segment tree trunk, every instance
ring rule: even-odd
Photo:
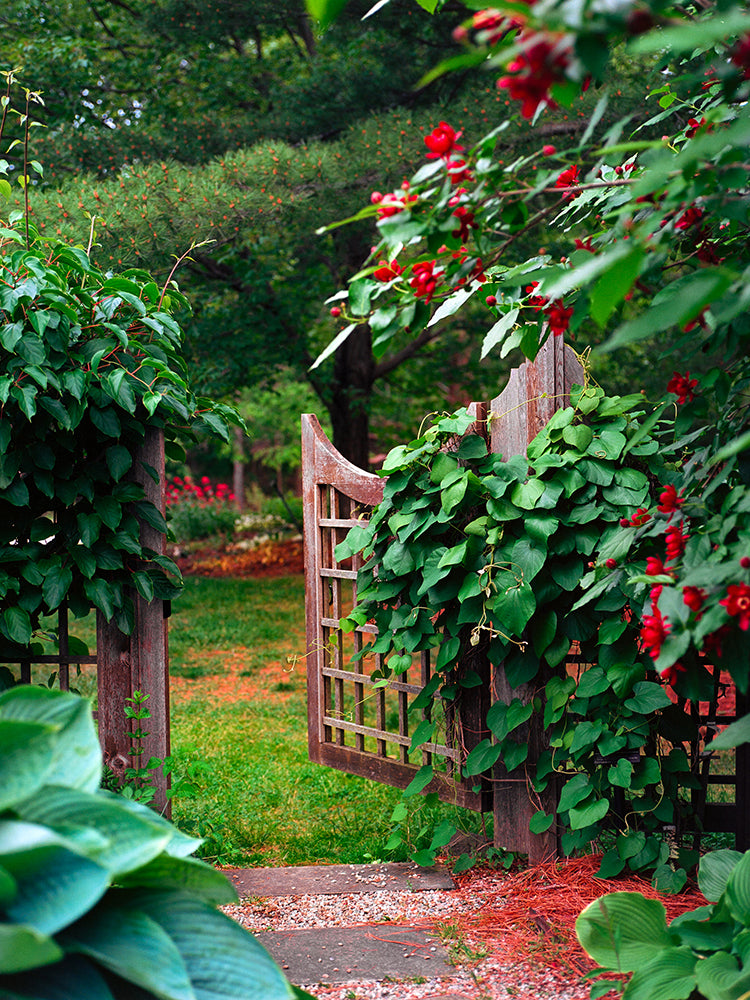
[[[235,503],[238,513],[243,513],[245,505],[245,476],[246,462],[244,450],[244,433],[241,427],[234,427],[235,451],[235,456],[233,462],[233,491],[235,498]]]
[[[375,362],[372,354],[371,335],[368,325],[362,324],[353,331],[336,353],[334,364],[334,378],[326,403],[330,415],[333,433],[333,443],[345,458],[362,469],[369,469],[369,407],[374,377]]]

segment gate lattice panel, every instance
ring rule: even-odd
[[[431,711],[440,711],[439,700],[416,715],[408,709],[430,677],[430,653],[424,651],[409,671],[380,685],[370,674],[384,670],[386,657],[377,653],[366,662],[353,658],[376,633],[375,625],[365,624],[346,634],[338,623],[357,601],[356,582],[361,556],[339,563],[334,550],[353,526],[362,524],[383,495],[384,480],[352,465],[331,445],[314,415],[303,415],[302,425],[305,520],[308,712],[309,756],[314,761],[398,787],[408,786],[420,766],[431,763],[437,774],[429,789],[438,792],[442,798],[473,809],[489,808],[488,800],[462,779],[459,773],[467,742],[473,745],[484,735],[464,726],[461,741],[455,738],[462,720],[445,718],[446,740],[421,746],[418,752],[409,754],[413,728]]]

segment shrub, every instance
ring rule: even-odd
[[[310,996],[289,984],[267,953],[249,933],[215,907],[237,899],[224,874],[190,856],[200,842],[183,835],[167,821],[139,803],[99,789],[101,756],[89,705],[73,694],[20,685],[0,695],[0,995],[6,1000],[131,1000],[153,998],[164,1000],[277,1000]]]
[[[218,536],[226,541],[234,533],[237,514],[234,495],[226,484],[220,483],[214,487],[205,475],[197,484],[189,476],[183,477],[175,476],[167,486],[166,497],[168,523],[176,541],[180,544]]]

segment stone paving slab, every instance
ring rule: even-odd
[[[378,891],[455,889],[455,884],[448,873],[408,863],[385,863],[364,865],[301,866],[280,868],[226,869],[225,873],[236,889],[240,898],[311,894],[315,895],[361,893]]]
[[[364,981],[381,982],[386,978],[403,979],[419,976],[430,978],[455,974],[455,967],[449,964],[447,951],[439,942],[420,929],[384,924],[345,928],[319,928],[263,932],[255,936],[281,967],[289,980],[297,985],[305,984]]]

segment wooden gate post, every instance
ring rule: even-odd
[[[149,695],[146,705],[152,715],[140,725],[149,735],[143,739],[142,763],[154,756],[164,761],[170,749],[167,625],[165,614],[165,602],[161,600],[146,601],[135,591],[131,591],[135,609],[135,624],[131,635],[124,635],[113,622],[108,623],[101,612],[97,612],[98,729],[105,763],[119,776],[127,766],[138,766],[128,752],[133,744],[131,738],[125,735],[138,722],[125,717],[126,700],[137,690]],[[133,478],[144,487],[146,498],[165,513],[164,438],[162,430],[147,427],[143,446],[135,456]],[[169,817],[171,804],[167,796],[169,780],[160,769],[153,773],[152,783],[156,790],[154,803]],[[141,522],[141,543],[162,555],[166,550],[166,539],[158,530]],[[144,465],[159,471],[158,484],[145,470]]]
[[[492,452],[500,454],[506,459],[518,454],[526,454],[528,445],[558,409],[569,405],[570,388],[574,384],[583,384],[583,369],[572,349],[559,336],[549,336],[534,362],[527,362],[511,373],[507,386],[490,404],[490,445]],[[551,786],[540,796],[533,796],[531,784],[537,761],[546,744],[541,714],[536,712],[520,731],[520,738],[529,743],[529,753],[524,765],[509,773],[500,762],[494,766],[493,778],[494,845],[508,850],[528,854],[532,866],[557,856],[558,851],[556,823],[544,834],[533,834],[529,829],[529,820],[540,807],[548,813],[556,811],[557,790]],[[540,693],[532,683],[510,688],[503,666],[493,670],[492,699],[508,703],[515,697],[525,704]]]

